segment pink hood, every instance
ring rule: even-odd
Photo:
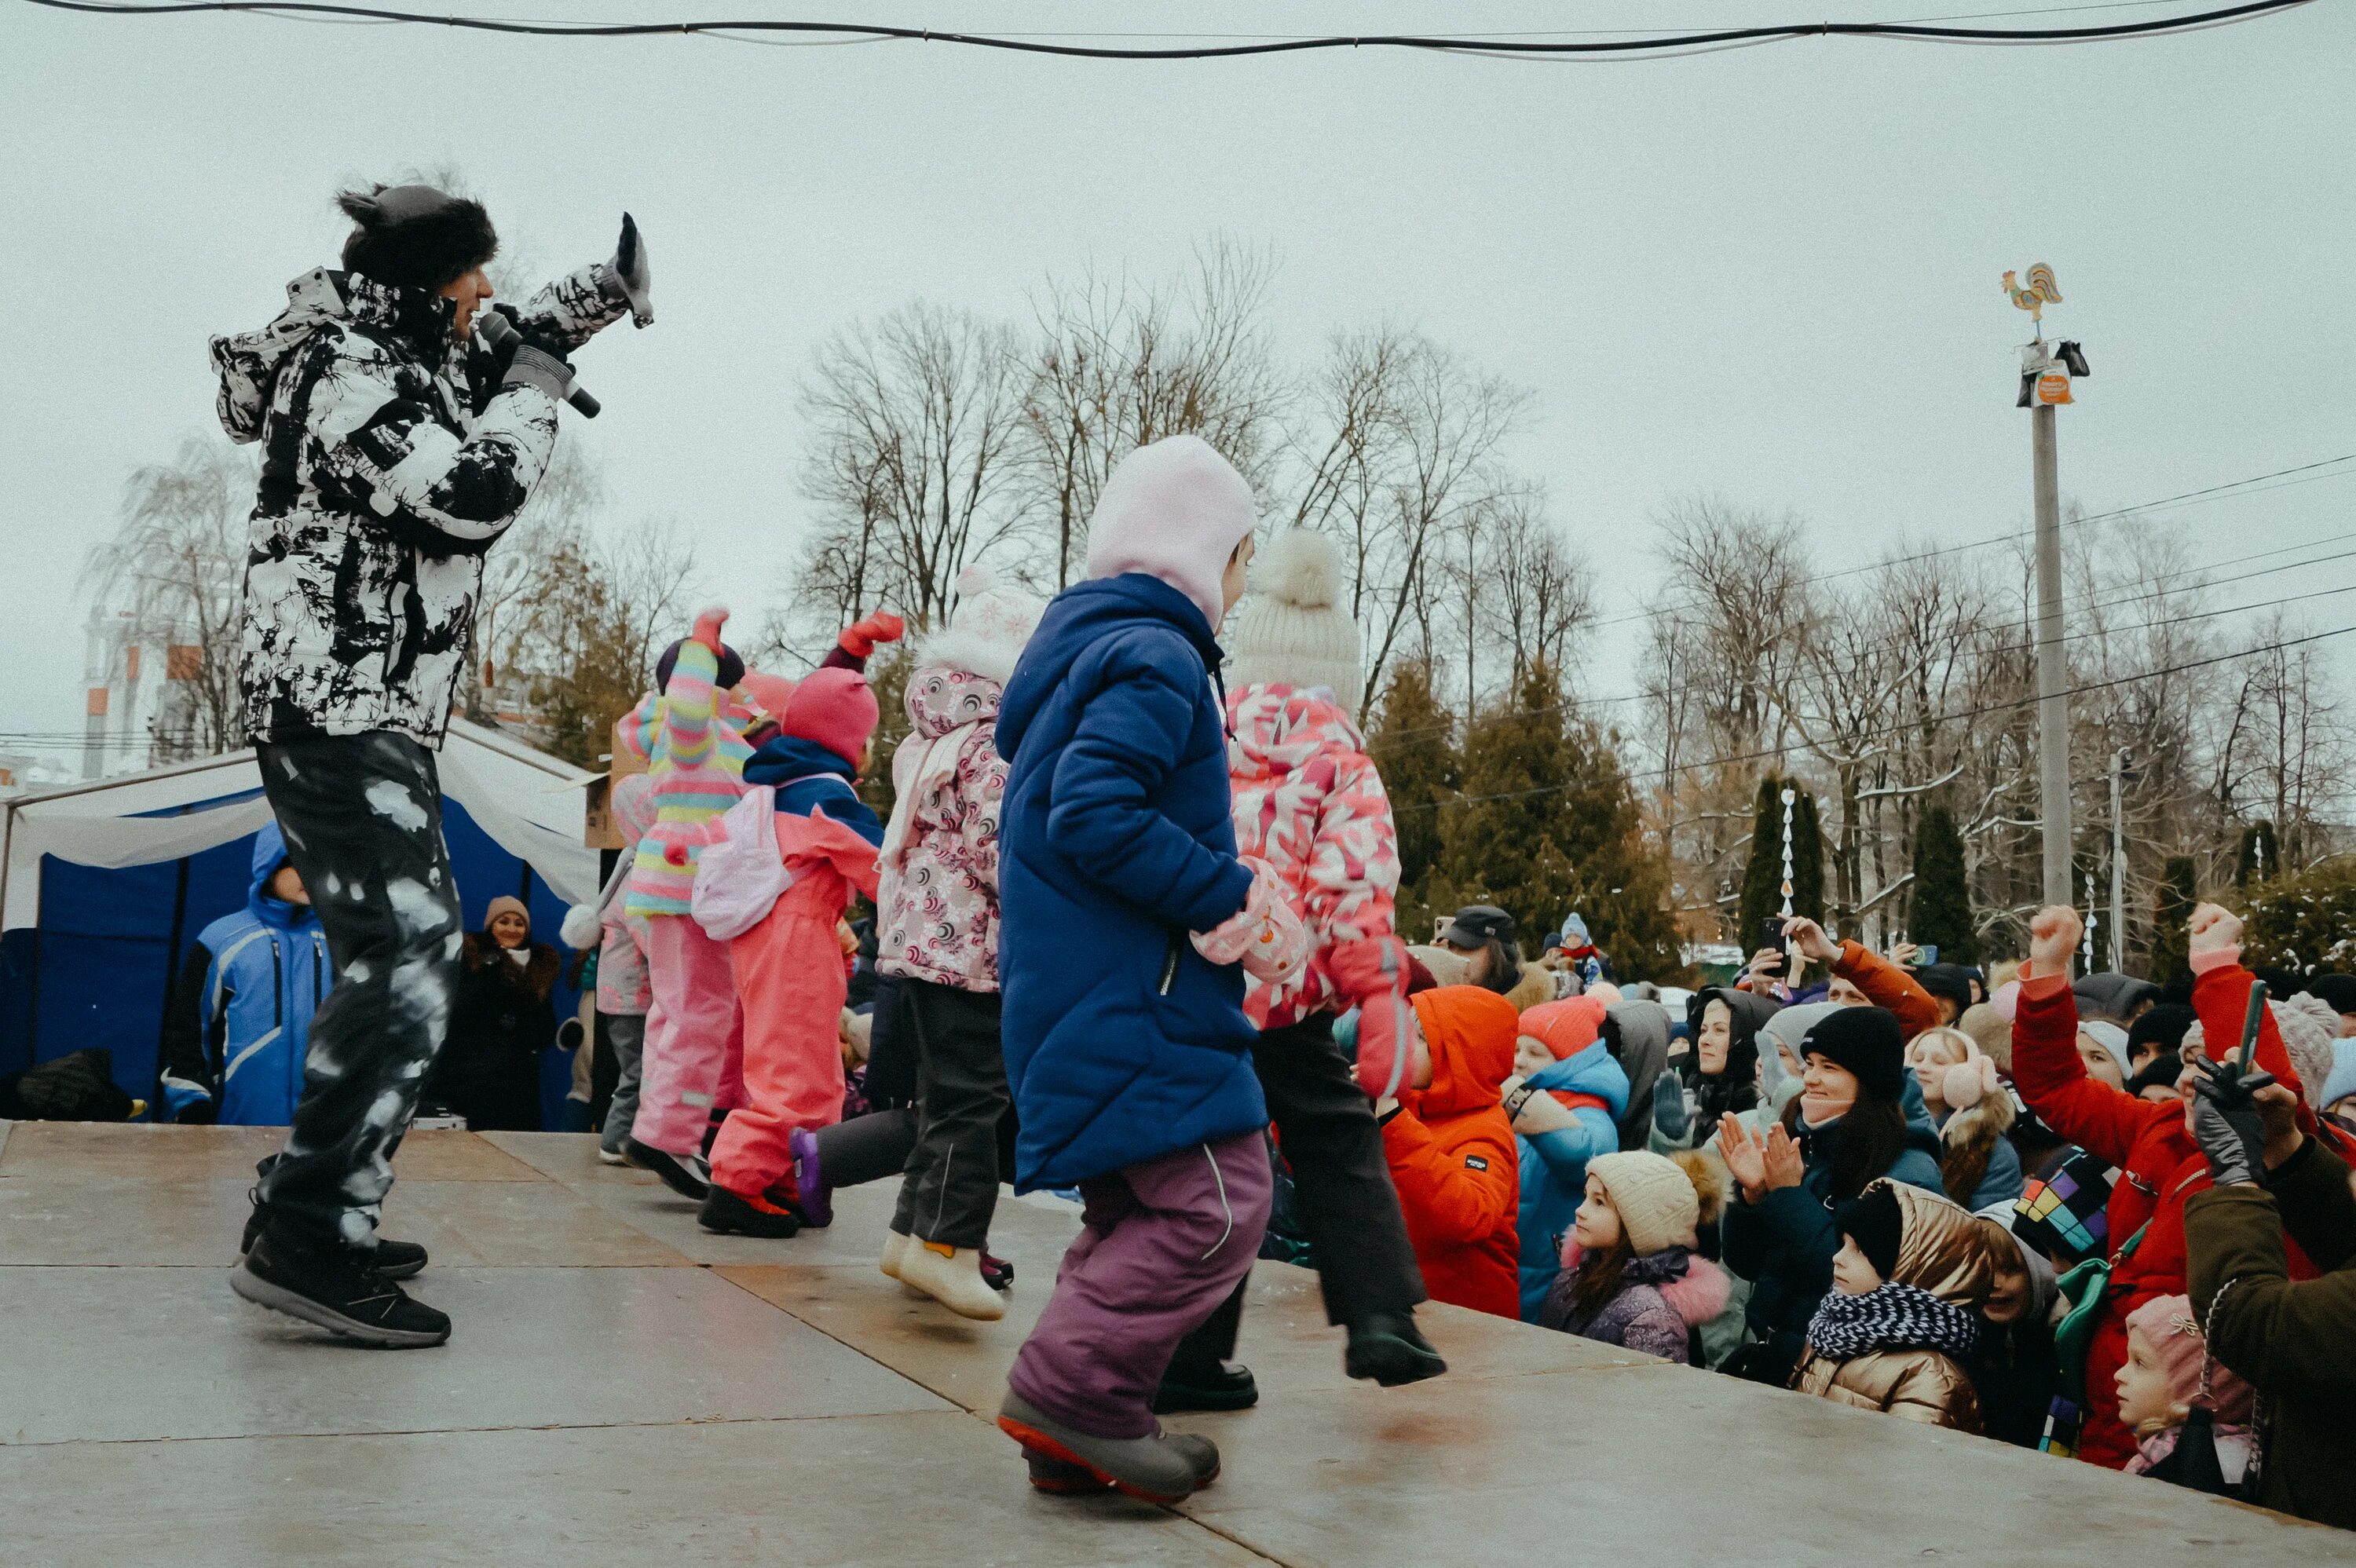
[[[1256,503],[1248,482],[1221,455],[1199,436],[1174,436],[1134,450],[1116,465],[1100,494],[1089,525],[1087,571],[1091,581],[1140,571],[1171,585],[1194,602],[1215,634],[1226,615],[1222,580],[1228,559],[1256,524]]]

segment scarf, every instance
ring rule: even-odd
[[[1928,1349],[1962,1360],[1969,1356],[1976,1339],[1976,1324],[1974,1315],[1914,1285],[1891,1281],[1862,1295],[1828,1294],[1820,1305],[1807,1332],[1807,1341],[1821,1355],[1841,1362],[1874,1351],[1901,1349]]]
[[[929,740],[914,732],[903,740],[895,752],[893,765],[895,795],[893,814],[887,825],[879,855],[880,866],[888,872],[901,869],[913,848],[915,822],[919,810],[936,791],[955,780],[961,748],[983,720],[977,719]]]

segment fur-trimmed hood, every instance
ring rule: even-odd
[[[1719,1316],[1731,1298],[1733,1277],[1719,1264],[1684,1246],[1670,1246],[1652,1254],[1630,1259],[1622,1273],[1622,1289],[1639,1285],[1655,1291],[1688,1328],[1697,1328]],[[1576,1271],[1585,1253],[1574,1238],[1566,1234],[1562,1253],[1565,1274]]]

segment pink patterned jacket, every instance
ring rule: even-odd
[[[1342,1006],[1325,970],[1324,952],[1337,943],[1393,934],[1399,869],[1397,833],[1386,791],[1360,731],[1344,711],[1325,697],[1277,683],[1241,687],[1228,697],[1229,754],[1234,817],[1239,853],[1266,860],[1281,877],[1312,938],[1309,964],[1284,981],[1254,983],[1245,1000],[1246,1011],[1261,1029],[1279,1028]]]
[[[995,749],[994,730],[1002,688],[988,677],[936,664],[912,671],[905,702],[914,728],[894,759],[897,795],[882,869],[877,967],[884,974],[920,979],[970,992],[998,991],[999,896],[999,818],[1008,767]],[[935,744],[961,731],[954,746]]]

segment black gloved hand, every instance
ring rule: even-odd
[[[183,1125],[213,1125],[217,1119],[217,1107],[210,1099],[193,1102],[182,1108],[174,1118],[174,1124]]]
[[[2244,1076],[2237,1061],[2217,1062],[2202,1057],[2195,1061],[2191,1123],[2192,1135],[2210,1166],[2213,1180],[2218,1186],[2256,1183],[2265,1168],[2263,1153],[2266,1140],[2265,1122],[2252,1100],[2255,1092],[2275,1083],[2271,1074],[2260,1069]]]
[[[616,252],[605,264],[600,286],[609,298],[630,306],[636,325],[642,328],[655,319],[650,299],[650,272],[645,248],[632,215],[625,212]]]
[[[513,312],[497,305],[480,320],[479,328],[487,347],[504,362],[502,388],[522,385],[535,386],[561,402],[571,393],[574,372],[559,347],[551,340],[520,330]]]

